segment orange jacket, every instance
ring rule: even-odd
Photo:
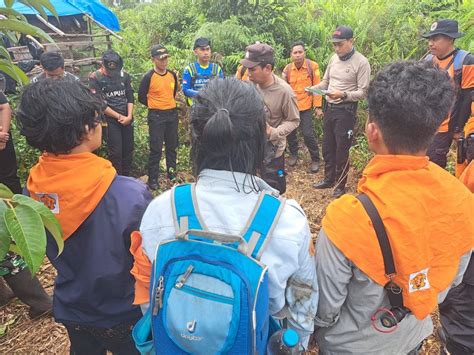
[[[283,77],[290,85],[295,93],[297,98],[299,111],[304,111],[314,107],[320,108],[322,105],[322,98],[319,94],[314,96],[303,90],[307,87],[320,83],[320,73],[318,64],[315,61],[305,60],[299,70],[294,63],[291,63],[286,66],[283,71]],[[308,70],[308,63],[312,67]]]
[[[403,290],[404,305],[420,320],[429,315],[437,305],[438,294],[450,286],[458,270],[460,258],[474,246],[474,220],[471,215],[474,208],[474,196],[454,177],[444,170],[428,161],[428,157],[377,155],[369,162],[358,185],[358,190],[368,195],[376,206],[386,228],[393,253],[397,274],[394,280]],[[388,280],[385,275],[383,259],[375,232],[369,218],[362,205],[354,196],[346,195],[328,205],[322,224],[328,237],[339,250],[361,270],[382,287]]]
[[[245,81],[249,81],[248,73],[248,69],[243,66],[244,65],[239,65],[236,72],[235,76],[237,79]]]

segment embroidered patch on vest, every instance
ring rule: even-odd
[[[410,274],[409,283],[409,293],[410,293],[427,289],[431,288],[430,287],[430,286],[428,278],[428,268],[422,270],[421,271]]]
[[[41,202],[49,209],[55,214],[58,214],[60,210],[59,209],[59,202],[58,195],[55,193],[36,193],[36,197],[37,196],[39,201]]]

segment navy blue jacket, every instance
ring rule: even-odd
[[[139,229],[141,218],[152,197],[144,184],[132,178],[121,176],[116,176],[106,193],[95,209],[76,231],[65,242],[63,253],[57,258],[57,245],[48,235],[47,254],[58,274],[55,283],[53,310],[56,321],[68,324],[90,325],[107,328],[139,318],[141,314],[139,307],[133,305],[135,280],[130,273],[133,263],[133,257],[129,252],[131,232]]]

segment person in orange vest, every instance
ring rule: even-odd
[[[305,91],[306,88],[320,83],[320,75],[319,66],[317,63],[306,58],[305,47],[303,41],[298,41],[292,44],[291,51],[291,56],[292,62],[285,67],[282,73],[282,77],[292,88],[296,95],[298,103],[298,108],[300,112],[300,124],[299,129],[303,136],[305,144],[310,154],[312,162],[309,171],[315,173],[319,170],[320,164],[320,160],[319,149],[315,135],[312,117],[314,108],[317,116],[322,118],[322,98],[320,95],[314,96],[310,93]],[[298,154],[297,130],[295,130],[287,137],[290,154],[288,161],[288,166],[294,166],[297,164]]]
[[[474,243],[473,195],[454,176],[430,161],[426,155],[427,149],[440,124],[450,109],[454,94],[448,74],[425,62],[397,62],[387,66],[376,75],[368,90],[369,115],[365,130],[369,147],[376,155],[368,164],[358,185],[359,196],[346,195],[334,201],[328,206],[316,244],[315,258],[320,294],[318,309],[315,321],[317,342],[322,353],[405,354],[416,354],[422,343],[434,330],[430,315],[444,299],[449,290],[460,283],[469,261]]]
[[[236,78],[243,81],[249,81],[248,73],[248,69],[241,64],[240,64],[237,69],[235,76],[235,78]]]
[[[455,47],[454,44],[456,39],[461,37],[465,34],[459,32],[458,27],[458,22],[454,20],[446,19],[434,22],[431,26],[430,32],[421,36],[427,39],[430,53],[425,59],[447,72],[452,79],[456,92],[455,99],[451,110],[440,125],[438,132],[428,150],[428,155],[433,162],[444,168],[447,163],[447,156],[453,139],[459,139],[463,130],[464,126],[470,115],[473,98],[474,88],[474,56],[467,51]]]
[[[443,343],[445,353],[456,354],[474,354],[474,340],[472,336],[474,333],[474,258],[471,256],[470,262],[460,285],[450,291],[445,300],[439,307],[441,326],[440,337]],[[465,136],[462,149],[464,161],[463,168],[458,179],[474,194],[474,117],[471,117],[465,128]]]

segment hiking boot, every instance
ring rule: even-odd
[[[4,278],[0,278],[0,307],[5,305],[9,303],[15,297],[13,293],[10,288],[6,285],[4,280],[2,279]]]
[[[297,162],[298,159],[296,155],[290,155],[288,159],[288,164],[291,168],[292,167],[296,166]]]
[[[334,186],[334,183],[329,182],[326,180],[324,180],[318,183],[314,184],[313,183],[313,188],[318,189],[325,189],[330,188]]]
[[[159,186],[157,179],[151,179],[148,181],[148,185],[151,190],[156,190],[160,187]]]
[[[337,199],[338,198],[345,194],[346,193],[346,189],[343,187],[336,187],[338,188],[334,189],[332,196]]]
[[[44,314],[50,313],[52,309],[52,299],[44,290],[37,277],[32,275],[28,269],[24,269],[15,275],[5,275],[4,278],[16,297],[17,297],[24,303],[30,306],[29,314],[30,318],[35,318]]]
[[[310,166],[309,171],[311,173],[317,173],[319,171],[320,167],[320,162],[318,161],[312,161]]]

